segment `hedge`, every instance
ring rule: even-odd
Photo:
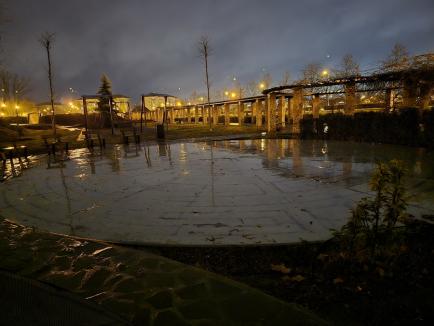
[[[407,108],[394,113],[376,112],[364,112],[356,113],[352,116],[344,115],[340,113],[324,115],[315,120],[311,115],[305,116],[300,122],[301,138],[318,138],[340,140],[348,140],[385,143],[415,146],[419,146],[434,147],[434,109],[424,110],[421,115],[419,110],[414,108]],[[325,126],[329,126],[327,132],[325,132]]]

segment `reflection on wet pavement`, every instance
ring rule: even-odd
[[[197,244],[207,245],[224,244],[265,244],[324,239],[330,237],[330,229],[338,228],[345,222],[354,203],[368,193],[368,179],[375,162],[397,158],[405,161],[409,170],[408,184],[412,205],[410,209],[414,214],[434,214],[434,155],[421,149],[385,145],[373,145],[364,143],[258,139],[254,140],[234,140],[194,143],[160,143],[155,145],[127,146],[118,145],[102,151],[82,149],[71,151],[68,159],[47,162],[47,157],[31,158],[27,164],[33,167],[20,171],[20,177],[12,177],[0,184],[0,215],[18,222],[56,232],[126,243]]]

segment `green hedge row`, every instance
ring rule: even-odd
[[[365,112],[355,113],[353,117],[341,114],[329,114],[321,116],[317,119],[313,119],[312,116],[304,116],[300,123],[301,138],[318,138],[340,140],[348,140],[385,143],[415,146],[419,146],[434,147],[434,109],[426,110],[421,114],[418,109],[408,108],[393,113],[377,112]]]

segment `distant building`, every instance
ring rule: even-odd
[[[37,112],[41,115],[51,115],[51,102],[41,102],[34,105],[33,112]],[[59,102],[54,102],[54,109],[56,114],[63,114],[67,113],[68,110],[68,106]]]

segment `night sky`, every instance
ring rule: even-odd
[[[36,101],[48,99],[48,83],[46,79],[46,57],[43,49],[37,41],[41,33],[47,31],[57,33],[53,53],[56,98],[61,99],[67,96],[69,87],[76,89],[79,94],[94,94],[97,90],[101,74],[106,73],[112,81],[114,93],[128,94],[136,102],[142,92],[166,92],[187,98],[193,91],[201,92],[205,90],[202,63],[198,56],[196,45],[201,35],[208,35],[214,52],[210,60],[212,88],[231,87],[233,75],[243,83],[253,79],[258,80],[265,71],[272,75],[274,84],[278,84],[287,69],[293,78],[298,78],[303,65],[315,61],[330,69],[347,53],[352,53],[360,63],[362,70],[374,67],[385,57],[396,42],[406,45],[412,55],[434,51],[434,0],[366,0],[362,1],[340,0],[269,1],[237,0],[168,1],[98,0],[3,0],[6,19],[2,27],[2,63],[6,69],[31,78],[31,91],[27,96]]]

